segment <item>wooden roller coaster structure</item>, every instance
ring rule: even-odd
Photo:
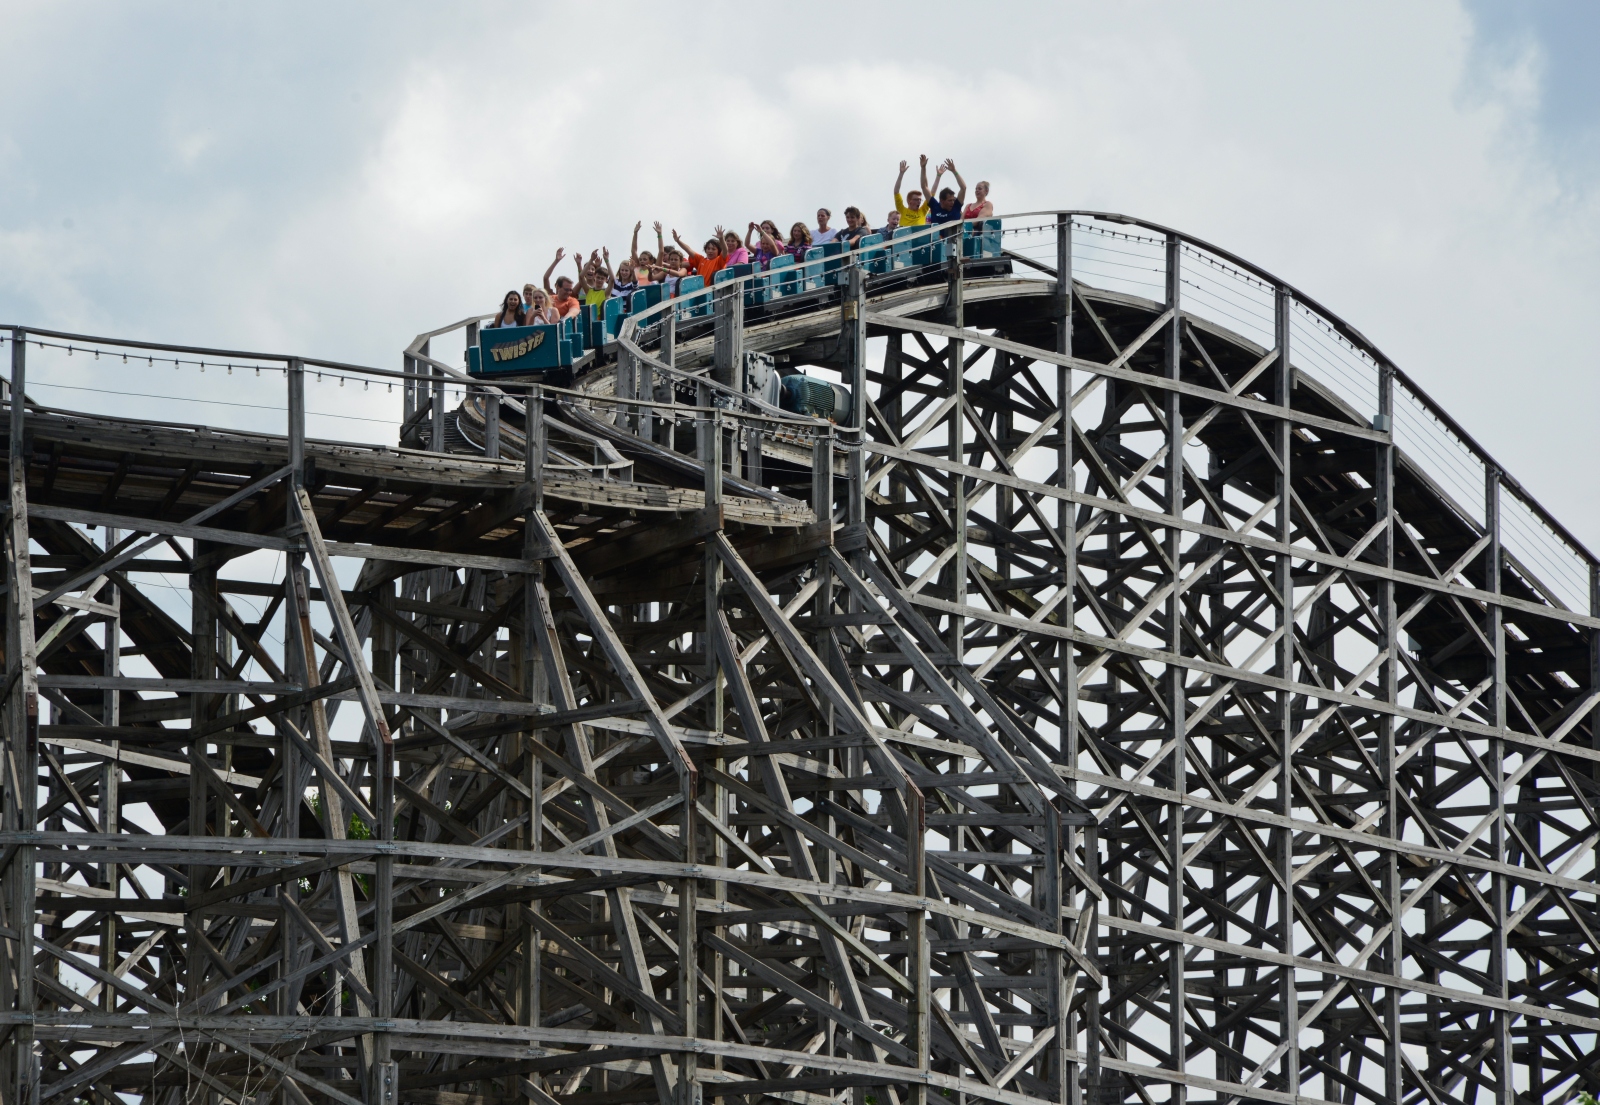
[[[469,378],[429,350],[476,319],[418,337],[398,371],[9,328],[0,999],[0,1100],[9,1105],[732,1103],[1539,1102],[1600,1083],[1596,856],[1600,854],[1600,597],[1595,558],[1359,332],[1272,275],[1203,241],[1120,215],[1048,211],[1004,219],[1003,257],[972,256],[945,237],[870,269],[845,258],[798,268],[786,296],[765,294],[758,274],[638,313],[563,386]],[[31,352],[59,344],[86,351],[242,360],[283,372],[287,433],[221,430],[52,409],[27,398]],[[304,377],[320,370],[403,386],[407,418],[398,447],[307,439]],[[744,387],[749,353],[847,387],[852,409],[837,423],[781,410]]]

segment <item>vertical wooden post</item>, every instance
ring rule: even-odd
[[[38,698],[26,482],[25,415],[26,393],[26,331],[16,328],[12,332],[8,469],[9,481],[6,670],[9,695],[5,702],[7,773],[3,825],[9,831],[37,830]],[[16,989],[5,995],[9,1011],[31,1015],[35,1007],[33,938],[36,914],[35,844],[21,843],[5,872],[8,911],[14,931],[6,939],[9,954],[2,985]],[[5,1080],[0,1086],[18,1104],[30,1102],[39,1082],[32,1023],[18,1023],[12,1031]]]
[[[442,371],[435,366],[429,366],[433,382],[432,387],[429,449],[434,452],[445,453],[444,441],[445,437],[445,383]]]
[[[399,1078],[398,1065],[392,1058],[391,1032],[386,1026],[394,1015],[393,938],[394,744],[390,732],[375,733],[372,769],[371,808],[378,820],[376,836],[379,843],[374,865],[373,886],[374,913],[372,923],[376,938],[369,986],[375,999],[373,1015],[380,1025],[373,1035],[374,1084],[371,1099],[378,1105],[395,1105],[398,1099]],[[394,688],[395,628],[383,619],[373,617],[373,680],[378,690]],[[381,607],[392,604],[394,583],[385,583],[375,591],[375,600]]]
[[[950,563],[951,599],[958,607],[965,604],[968,589],[967,514],[966,478],[952,473],[949,518],[956,552]],[[948,384],[953,401],[948,423],[947,460],[964,464],[967,458],[964,446],[966,414],[964,390],[964,341],[953,337],[946,344]],[[947,296],[947,314],[950,324],[958,330],[964,326],[964,291],[958,250],[950,266]],[[965,617],[953,613],[949,620],[949,647],[956,664],[964,661]]]
[[[1063,639],[1058,642],[1057,676],[1060,756],[1063,763],[1075,769],[1079,758],[1077,665],[1073,642]],[[1073,268],[1071,215],[1060,212],[1056,222],[1056,254],[1057,278],[1054,290],[1057,322],[1055,351],[1070,358],[1073,347]],[[1098,1020],[1089,1021],[1087,1002],[1075,1022],[1065,1007],[1057,1009],[1056,1063],[1059,1074],[1058,1096],[1079,1105],[1082,1091],[1076,1065],[1067,1056],[1075,1049],[1079,1032],[1098,1033]],[[1063,553],[1060,584],[1066,596],[1058,608],[1059,625],[1071,629],[1076,625],[1077,547],[1074,506],[1065,498],[1057,500],[1057,527]],[[1057,485],[1067,492],[1074,492],[1073,371],[1066,365],[1056,366],[1056,399],[1058,407]],[[1061,825],[1058,820],[1060,838],[1055,845],[1066,856],[1076,855],[1078,827],[1073,820]],[[1059,981],[1064,966],[1058,953],[1051,977]],[[1098,942],[1092,933],[1086,950],[1093,957]],[[1057,898],[1062,899],[1059,868],[1055,873]]]
[[[636,401],[640,398],[639,385],[639,360],[619,341],[617,355],[617,392],[620,399]],[[638,432],[640,409],[637,405],[618,406],[615,423],[620,427],[634,433]]]
[[[926,1076],[931,1069],[931,1004],[933,1000],[931,974],[931,957],[927,926],[927,911],[920,907],[908,913],[907,936],[911,970],[912,1000],[909,1037],[919,1080],[910,1083],[909,1105],[926,1105],[928,1098]],[[912,786],[908,794],[907,825],[907,859],[912,895],[919,898],[926,897],[926,802],[924,792]]]
[[[288,440],[289,472],[286,478],[286,533],[297,534],[301,531],[294,495],[305,479],[305,426],[304,365],[298,358],[291,358],[286,366],[286,433]],[[280,737],[278,755],[282,766],[281,779],[283,810],[279,829],[286,839],[299,839],[303,799],[299,749],[286,731]],[[292,547],[285,555],[284,577],[284,668],[290,680],[307,687],[307,675],[297,649],[290,645],[291,629],[300,623],[299,595],[292,582],[303,555]],[[301,936],[297,927],[285,914],[281,920],[283,973],[288,974],[297,964]],[[298,1005],[299,985],[285,987],[279,994],[278,1013],[291,1016]],[[305,707],[288,711],[286,721],[304,733],[307,727]],[[295,901],[299,898],[298,882],[293,880],[278,885],[277,894]],[[293,1098],[289,1091],[282,1092],[283,1105],[292,1105]]]
[[[544,470],[548,445],[547,427],[543,417],[544,409],[541,387],[536,384],[531,386],[525,402],[525,439],[527,446],[525,453],[526,483],[531,486],[533,511],[543,511]]]
[[[538,514],[543,510],[543,471],[547,443],[541,388],[532,384],[524,397],[524,440],[523,491],[527,504],[524,513],[523,556],[530,562],[522,590],[523,687],[531,702],[546,703],[550,701],[548,676],[541,651],[537,645],[536,624],[541,617],[538,596],[544,577],[544,542]],[[535,1029],[542,1025],[542,940],[536,926],[524,923],[522,947],[524,957],[519,1004],[527,1025]],[[534,852],[543,851],[544,805],[543,762],[530,746],[540,738],[531,726],[523,735],[529,773],[528,781],[531,792],[529,846]],[[527,908],[536,916],[543,912],[542,900],[534,899]]]
[[[713,339],[713,363],[712,378],[717,382],[731,388],[742,389],[743,333],[743,296],[742,285],[735,281],[724,284],[714,292],[715,304]]]
[[[499,459],[501,452],[501,433],[502,395],[499,391],[488,391],[484,393],[485,403],[485,454],[488,459]]]
[[[669,366],[675,366],[675,349],[676,325],[678,318],[678,308],[674,306],[663,313],[663,318],[660,345],[660,361]]]
[[[683,1035],[690,1040],[700,1036],[699,1004],[698,880],[691,874],[679,881],[678,977],[677,982],[679,1013],[683,1023]],[[680,825],[685,863],[692,866],[698,862],[698,794],[693,775],[681,779],[683,798]],[[699,1074],[697,1052],[688,1049],[680,1057],[679,1105],[699,1105],[702,1092]],[[712,653],[711,630],[708,625],[706,648]],[[712,1005],[707,1014],[715,1019],[718,1010]]]
[[[655,407],[647,405],[655,401],[654,366],[649,360],[638,359],[637,364],[637,381],[638,398],[644,402],[637,408],[637,425],[635,431],[639,436],[649,441],[655,441]]]
[[[122,771],[120,760],[120,739],[108,742],[114,757],[102,766],[99,790],[99,829],[102,834],[120,833],[120,778]],[[104,602],[112,611],[104,623],[105,638],[102,653],[102,674],[112,678],[120,675],[121,635],[121,591],[113,579],[107,581]],[[118,914],[108,912],[103,918],[101,936],[101,968],[109,972],[115,971],[117,964]],[[102,723],[113,728],[120,725],[120,690],[107,687],[102,697]],[[107,861],[102,868],[102,886],[115,894],[120,882],[118,865]],[[111,986],[102,987],[101,1006],[108,1013],[116,1010],[116,996]],[[104,547],[109,551],[117,545],[119,530],[107,525],[104,529]]]
[[[1044,1081],[1053,1087],[1055,1099],[1065,1105],[1074,1097],[1076,1071],[1067,1054],[1072,1042],[1072,1034],[1067,1011],[1070,995],[1066,985],[1064,956],[1059,948],[1051,948],[1044,956],[1047,971],[1046,1008],[1048,1022],[1056,1028],[1056,1037],[1050,1049],[1040,1056],[1039,1069]],[[1046,916],[1045,930],[1059,934],[1064,933],[1062,883],[1064,867],[1062,817],[1052,801],[1045,804],[1044,843],[1039,904]]]
[[[1292,557],[1286,552],[1274,558],[1273,585],[1277,593],[1276,620],[1280,632],[1276,652],[1276,674],[1287,682],[1293,679],[1295,625]],[[1285,1050],[1281,1061],[1285,1092],[1299,1093],[1298,1004],[1294,970],[1286,966],[1279,968],[1280,1031]],[[1277,693],[1272,729],[1279,744],[1280,767],[1274,812],[1288,819],[1293,813],[1293,694],[1286,689]],[[1291,450],[1293,426],[1288,416],[1277,419],[1273,427],[1274,454],[1278,470],[1275,483],[1277,502],[1275,519],[1277,539],[1287,546],[1292,540],[1292,507]],[[1285,829],[1274,832],[1277,843],[1277,934],[1282,954],[1293,954],[1295,919],[1293,900],[1293,832]],[[1278,286],[1275,297],[1275,332],[1278,355],[1274,376],[1274,400],[1287,413],[1292,404],[1293,380],[1290,352],[1293,302],[1289,288]]]
[[[404,378],[402,382],[403,406],[403,425],[409,424],[410,420],[415,413],[416,407],[416,400],[415,383],[413,377],[416,371],[416,360],[407,352],[402,355],[402,371]]]
[[[852,267],[848,273],[841,328],[849,348],[848,385],[852,396],[848,424],[850,436],[847,442],[848,486],[847,522],[852,525],[864,525],[866,521],[865,453],[864,446],[867,394],[866,340],[867,342],[865,275],[859,267]],[[860,552],[852,555],[865,555],[864,546]]]
[[[1384,1070],[1386,1100],[1399,1102],[1403,1094],[1403,1060],[1400,1013],[1405,987],[1402,981],[1402,892],[1398,849],[1392,848],[1383,854],[1382,888],[1390,930],[1383,944],[1382,963],[1398,984],[1385,988],[1382,1009],[1385,1033]],[[1375,513],[1385,528],[1374,549],[1386,569],[1393,571],[1396,547],[1395,530],[1397,519],[1394,508],[1393,366],[1386,363],[1379,366],[1378,412],[1389,437],[1376,446],[1374,482]],[[1401,798],[1397,775],[1396,718],[1390,711],[1378,714],[1383,818],[1380,831],[1387,840],[1398,841],[1401,836]],[[1378,672],[1382,702],[1391,707],[1398,705],[1399,647],[1394,582],[1387,578],[1378,581],[1376,598],[1385,658]]]
[[[885,349],[883,363],[883,383],[879,391],[878,414],[885,424],[885,438],[898,445],[905,437],[904,406],[902,401],[903,375],[903,333],[892,329],[885,337]],[[905,476],[895,467],[888,475],[887,498],[891,504],[897,505],[906,501],[907,496]],[[909,540],[899,530],[891,527],[887,540],[891,553],[896,553]]]
[[[703,575],[703,630],[700,636],[708,682],[713,687],[707,703],[706,729],[719,735],[724,731],[725,679],[715,645],[724,568],[709,539],[704,546]],[[691,876],[683,879],[679,886],[680,998],[685,1037],[700,1035],[698,974],[700,970],[701,947],[698,937],[698,881]],[[711,404],[710,390],[701,386],[699,460],[703,469],[704,506],[708,515],[719,513],[723,498],[723,454],[724,436],[722,411]],[[698,833],[697,790],[692,777],[682,780],[685,798],[681,823],[686,863],[699,863],[694,834]],[[679,1105],[699,1105],[703,1095],[696,1052],[688,1051],[681,1057]],[[721,955],[713,952],[709,957],[712,990],[706,995],[707,1015],[714,1027],[720,1023]],[[711,814],[722,818],[721,786],[711,787]],[[720,330],[716,337],[719,350],[725,351],[729,336]],[[718,307],[721,312],[729,311],[726,297]]]
[[[1182,596],[1182,532],[1180,525],[1184,509],[1184,427],[1179,392],[1170,389],[1165,393],[1164,414],[1166,423],[1165,506],[1171,522],[1165,529],[1165,547],[1169,591],[1166,601],[1166,649],[1174,656],[1181,656],[1184,646]],[[1168,811],[1167,866],[1169,924],[1180,931],[1183,926],[1185,892],[1183,870],[1187,751],[1185,669],[1180,663],[1170,663],[1165,674],[1164,689],[1172,743],[1172,787],[1175,796]],[[1172,314],[1165,333],[1164,366],[1166,379],[1176,382],[1181,379],[1182,318],[1181,311],[1181,243],[1176,235],[1168,235],[1166,242],[1166,306]],[[1184,943],[1174,941],[1168,950],[1169,1044],[1173,1069],[1181,1075],[1186,1071],[1186,989]],[[1176,1081],[1171,1088],[1172,1105],[1186,1105],[1187,1085]]]
[[[1100,988],[1091,981],[1088,985],[1084,1009],[1084,1088],[1089,1105],[1098,1105],[1101,1095],[1102,1072],[1101,1061],[1101,1017]],[[1085,874],[1093,884],[1098,885],[1101,875],[1098,839],[1098,824],[1091,816],[1084,827],[1083,853]],[[1085,894],[1085,908],[1094,912],[1089,922],[1088,945],[1092,954],[1097,954],[1099,944],[1098,929],[1099,902]]]
[[[1491,724],[1499,731],[1507,726],[1506,645],[1503,609],[1498,600],[1502,586],[1501,471],[1490,463],[1485,466],[1484,522],[1488,543],[1484,556],[1485,590],[1496,596],[1487,606],[1485,630],[1491,649],[1489,661]],[[1510,955],[1507,939],[1507,920],[1510,890],[1506,876],[1498,871],[1491,876],[1490,904],[1494,914],[1490,935],[1489,973],[1493,998],[1510,1000]],[[1485,765],[1490,776],[1492,821],[1490,840],[1492,862],[1505,865],[1509,848],[1504,739],[1498,735],[1490,738]],[[1494,1105],[1515,1105],[1514,1062],[1510,1014],[1499,1008],[1492,1015],[1492,1061],[1496,1067]]]
[[[217,604],[220,596],[217,587],[216,547],[212,542],[195,540],[189,574],[191,617],[191,679],[207,680],[216,679]],[[188,836],[197,839],[208,835],[208,814],[217,809],[217,836],[228,811],[220,801],[213,807],[211,790],[198,763],[207,759],[207,741],[203,738],[192,738],[189,751],[191,762]],[[210,962],[204,950],[205,926],[202,914],[189,914],[185,920],[189,929],[187,994],[196,995],[205,990],[204,978]],[[196,692],[190,695],[190,733],[198,733],[213,714],[213,695]],[[208,887],[215,871],[200,861],[206,853],[197,851],[188,869],[190,894],[198,894]]]

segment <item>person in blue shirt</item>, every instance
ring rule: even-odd
[[[962,218],[962,209],[966,196],[966,184],[955,170],[953,159],[948,159],[938,167],[934,188],[938,187],[938,178],[948,171],[953,174],[960,185],[959,193],[948,187],[939,190],[937,198],[930,206],[927,218],[928,223],[935,225],[958,221]]]

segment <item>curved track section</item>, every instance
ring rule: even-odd
[[[639,314],[570,389],[478,384],[441,438],[468,456],[215,433],[14,410],[3,964],[5,1100],[496,1102],[1131,1102],[1540,1100],[1594,1084],[1600,674],[1593,558],[1358,332],[1279,280],[1205,243],[1118,216],[1053,212],[1003,220],[1004,253],[909,251],[874,270],[816,265],[778,297],[754,278]],[[789,415],[744,395],[744,353],[846,384],[859,402],[839,424]],[[253,548],[283,553],[281,573],[253,583],[226,567]],[[407,375],[458,374],[427,352],[438,330],[407,349]],[[182,607],[141,585],[141,572],[188,576]],[[129,531],[170,538],[175,560],[125,539]],[[250,621],[229,600],[247,593],[266,606]],[[32,916],[32,953],[17,951],[22,916]]]

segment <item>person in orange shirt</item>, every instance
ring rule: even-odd
[[[727,265],[724,241],[726,232],[720,225],[715,228],[715,236],[704,243],[705,253],[701,254],[694,251],[683,240],[677,231],[673,229],[673,239],[686,255],[688,268],[703,279],[707,287],[711,285],[715,274]]]
[[[550,278],[556,267],[565,255],[564,249],[558,248],[554,259],[544,275],[543,282],[545,290],[551,297],[551,306],[559,320],[579,316],[581,309],[581,301],[575,293],[575,285],[572,279],[564,276],[556,279],[554,288],[551,287]],[[573,258],[578,262],[580,281],[583,276],[581,257],[581,250]]]

